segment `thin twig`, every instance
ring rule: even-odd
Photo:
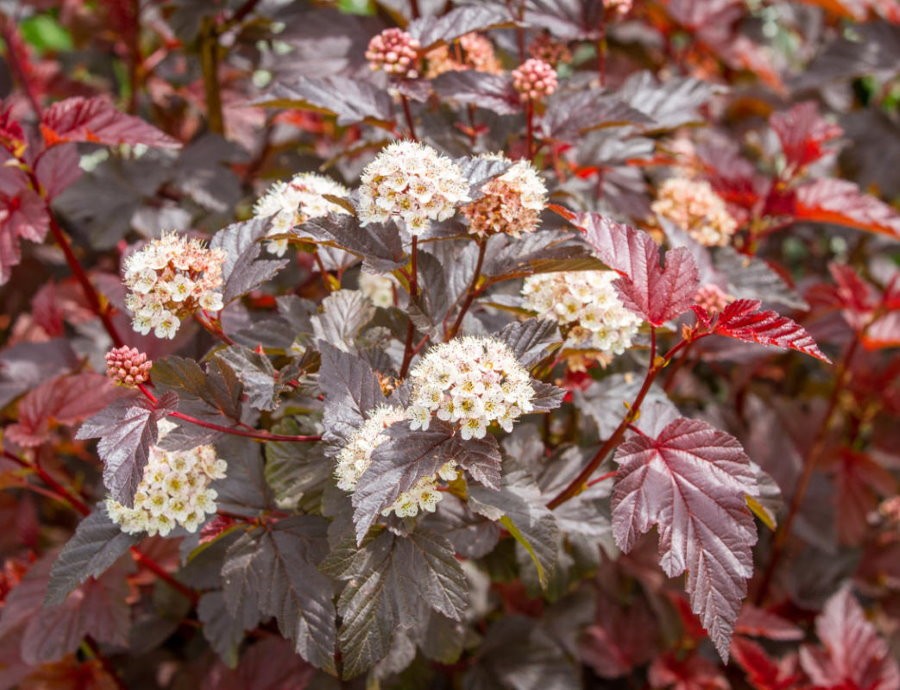
[[[487,239],[479,239],[479,249],[475,269],[466,296],[455,321],[451,328],[445,334],[445,341],[451,340],[458,332],[464,317],[471,306],[474,300],[479,293],[479,283],[486,251]]]
[[[411,263],[409,287],[409,291],[410,307],[418,298],[418,274],[417,270],[418,236],[412,236],[411,257]],[[408,322],[406,338],[404,348],[404,355],[399,375],[401,379],[405,378],[408,372],[410,364],[414,355],[413,345],[413,341],[415,333],[415,327],[411,316],[408,316]]]

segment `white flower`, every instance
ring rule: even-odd
[[[406,418],[406,413],[404,409],[383,405],[372,410],[366,420],[351,436],[347,443],[338,454],[335,471],[338,487],[347,492],[355,491],[360,479],[370,464],[373,451],[388,438],[384,431],[387,427]],[[409,491],[401,493],[394,503],[383,510],[382,515],[387,516],[394,512],[400,517],[413,517],[421,510],[433,512],[437,503],[441,500],[441,495],[437,488],[437,481],[451,481],[457,477],[455,463],[449,462],[442,466],[435,475],[420,479]]]
[[[254,216],[258,218],[271,217],[271,225],[268,235],[282,235],[290,233],[294,228],[312,218],[322,217],[331,213],[348,214],[347,210],[342,206],[325,198],[325,195],[342,198],[349,198],[349,190],[331,179],[315,173],[299,173],[287,182],[280,181],[273,184],[253,207]],[[287,239],[277,239],[267,242],[267,250],[280,257],[287,251]]]
[[[391,275],[379,275],[361,272],[359,276],[359,290],[377,307],[389,307],[394,306],[395,296],[396,281]]]
[[[668,219],[687,232],[694,240],[705,246],[727,246],[738,227],[737,221],[731,216],[723,199],[716,194],[707,181],[682,178],[671,178],[664,181],[658,192],[657,198],[652,205],[652,210],[658,215]]]
[[[145,335],[153,330],[156,337],[173,338],[180,326],[181,321],[206,305],[218,305],[218,309],[222,309],[222,297],[219,291],[222,285],[222,272],[225,256],[223,250],[206,248],[197,240],[170,233],[150,242],[126,260],[123,281],[128,291],[124,302],[133,315],[133,329]]]
[[[503,233],[516,237],[523,233],[533,232],[539,226],[539,215],[546,206],[547,196],[547,189],[538,172],[531,163],[525,160],[518,160],[505,173],[487,182],[481,189],[483,196],[461,209],[468,222],[469,232],[481,236]],[[485,160],[507,160],[503,154],[491,154],[478,157]]]
[[[218,459],[212,446],[202,445],[187,451],[167,451],[152,445],[142,479],[136,490],[132,507],[128,507],[109,497],[106,502],[107,512],[111,519],[119,525],[123,532],[166,536],[179,524],[190,532],[196,531],[207,515],[215,512],[217,492],[209,487],[211,480],[224,478],[227,466],[224,460]],[[159,423],[159,436],[163,437],[174,428],[173,424],[164,420]]]
[[[398,141],[387,146],[362,172],[359,194],[360,200],[358,215],[363,225],[375,222],[385,222],[394,216],[401,218],[412,235],[418,235],[428,230],[431,221],[447,220],[455,213],[456,206],[469,200],[468,183],[458,165],[432,148],[413,141]]]
[[[483,438],[494,421],[508,428],[523,413],[531,412],[534,393],[529,375],[506,344],[491,337],[466,336],[432,348],[410,372],[410,380],[412,387],[407,415],[411,429],[427,429],[432,416],[459,426],[462,439]]]
[[[641,323],[641,318],[624,306],[619,298],[613,283],[618,275],[612,271],[580,271],[539,274],[526,278],[522,290],[525,308],[543,317],[556,321],[567,335],[566,346],[575,349],[596,350],[609,355],[622,354],[632,343]]]

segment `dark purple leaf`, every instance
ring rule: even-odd
[[[470,70],[445,72],[433,81],[434,90],[441,98],[463,104],[468,104],[487,109],[501,115],[508,115],[522,112],[522,106],[518,94],[513,87],[510,75],[496,75]]]
[[[426,16],[412,21],[407,27],[407,32],[420,43],[422,49],[426,50],[441,42],[448,43],[465,34],[477,31],[483,31],[513,24],[509,10],[502,5],[473,5],[456,8],[441,16]]]
[[[259,240],[266,235],[269,228],[269,219],[253,219],[245,222],[231,224],[214,235],[209,247],[224,250],[226,257],[223,267],[223,300],[226,304],[254,289],[264,282],[270,279],[288,263],[287,259],[275,260],[258,260],[262,249]]]
[[[276,83],[265,96],[255,103],[259,105],[287,108],[304,108],[335,115],[339,126],[350,125],[365,122],[390,128],[393,124],[393,111],[391,99],[387,92],[371,83],[340,76],[322,77],[324,78],[302,77],[291,83]]]

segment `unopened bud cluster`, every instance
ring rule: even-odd
[[[430,147],[412,141],[399,141],[389,145],[363,170],[359,195],[360,201],[358,215],[363,224],[386,221],[395,216],[402,219],[411,234],[418,236],[429,229],[431,221],[446,220],[453,215],[458,204],[469,201],[468,183],[460,167],[450,159]]]
[[[109,350],[105,356],[108,377],[120,384],[126,386],[137,386],[146,382],[149,378],[149,374],[153,363],[148,359],[146,354],[141,352],[136,348],[124,346]]]
[[[342,198],[348,198],[350,192],[347,188],[322,175],[311,173],[301,173],[296,175],[288,182],[281,181],[274,183],[255,204],[253,210],[254,216],[260,218],[271,217],[271,225],[268,235],[273,236],[289,234],[294,227],[303,223],[312,218],[322,217],[331,213],[348,214],[344,207],[326,198],[325,195]],[[267,250],[281,257],[286,251],[289,241],[284,238],[270,240],[267,244]]]
[[[420,48],[419,42],[408,33],[398,28],[388,28],[372,38],[369,43],[365,55],[373,72],[381,70],[389,74],[411,79],[418,77],[418,52]]]
[[[426,56],[427,64],[426,77],[434,78],[446,72],[454,71],[469,70],[493,74],[499,74],[503,71],[501,63],[497,58],[492,44],[489,39],[475,32],[460,36],[453,46],[442,45],[428,52]]]
[[[529,46],[529,53],[531,57],[542,61],[555,67],[561,63],[569,63],[572,59],[572,54],[567,44],[554,38],[548,31],[543,31],[533,40]]]
[[[128,534],[146,533],[151,536],[158,535],[167,536],[178,524],[190,532],[195,532],[208,515],[215,512],[217,492],[209,486],[212,480],[224,478],[227,467],[225,460],[217,458],[214,448],[209,445],[202,445],[187,451],[167,451],[152,445],[142,479],[137,488],[132,507],[128,507],[110,498],[106,501],[108,516]],[[163,420],[160,424],[160,436],[164,435],[175,426]]]
[[[725,307],[733,301],[732,297],[723,291],[715,284],[705,284],[698,289],[695,295],[694,300],[697,305],[702,307],[711,313],[721,312]]]
[[[222,294],[218,291],[222,286],[222,271],[225,255],[222,250],[206,248],[200,241],[171,233],[150,242],[141,250],[133,254],[126,260],[124,282],[127,289],[126,306],[133,315],[133,327],[138,333],[146,334],[153,330],[156,337],[173,339],[180,326],[180,321],[199,310],[216,311],[223,309]]]
[[[467,219],[469,232],[479,236],[502,233],[517,237],[524,233],[532,232],[538,227],[540,213],[546,207],[547,189],[538,172],[530,162],[523,160],[515,163],[503,174],[487,182],[481,189],[482,197],[462,208],[462,212]],[[503,154],[497,155],[481,156],[486,159],[505,160]]]
[[[370,464],[373,451],[381,444],[387,440],[384,430],[393,424],[408,419],[404,409],[383,405],[372,411],[366,420],[350,438],[347,444],[338,454],[335,475],[339,488],[348,492],[355,491],[360,479]],[[455,480],[458,474],[455,463],[449,462],[440,468],[434,476],[422,478],[408,491],[401,494],[394,503],[382,511],[382,515],[387,516],[393,513],[400,517],[413,517],[420,512],[434,512],[442,496],[438,489],[438,482]]]
[[[555,92],[558,84],[557,75],[552,65],[540,59],[531,58],[525,62],[512,72],[513,86],[520,96],[521,102],[534,101],[539,101]]]
[[[409,373],[412,389],[407,413],[411,423],[409,428],[427,430],[433,417],[458,425],[462,439],[482,438],[486,435],[487,427],[496,422],[506,431],[511,431],[514,421],[523,414],[532,411],[534,393],[528,373],[505,343],[489,337],[465,336],[432,348]]]
[[[567,337],[566,345],[574,349],[589,349],[612,355],[622,354],[631,345],[641,323],[640,317],[625,307],[619,297],[613,284],[618,275],[612,271],[580,271],[541,274],[528,277],[523,286],[524,307],[542,317],[557,321]]]
[[[737,222],[730,214],[723,199],[716,194],[708,182],[683,178],[670,178],[661,185],[656,200],[652,205],[652,210],[658,215],[671,221],[687,232],[694,240],[705,246],[727,246],[737,229]]]

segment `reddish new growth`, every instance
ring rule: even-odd
[[[533,58],[526,61],[518,68],[512,72],[514,89],[520,94],[521,102],[534,101],[539,101],[555,92],[558,84],[556,72],[550,64],[542,60]]]
[[[723,291],[716,284],[706,284],[697,289],[694,300],[697,305],[702,307],[711,313],[721,312],[726,306],[732,302],[734,298]]]
[[[365,54],[370,66],[373,71],[382,70],[391,75],[412,79],[418,77],[418,51],[420,47],[419,42],[408,33],[400,29],[392,28],[383,31],[371,39]]]
[[[107,368],[107,375],[117,383],[126,386],[137,386],[146,382],[149,378],[149,374],[152,367],[152,361],[148,359],[147,355],[132,347],[123,346],[109,350],[105,357]]]

